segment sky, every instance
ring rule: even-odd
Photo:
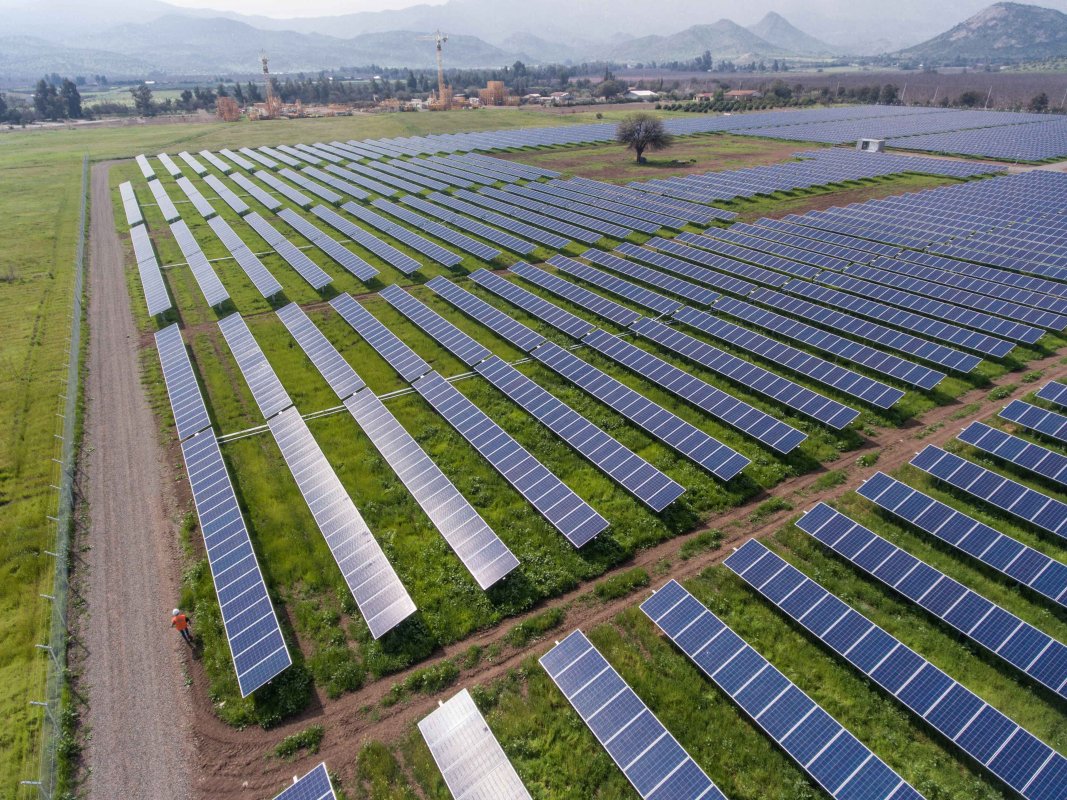
[[[302,0],[298,3],[294,3],[290,0],[166,0],[174,5],[190,8],[208,8],[239,13],[282,18],[298,16],[326,16],[371,11],[393,10],[418,4],[437,5],[442,4],[446,0],[363,0]]]

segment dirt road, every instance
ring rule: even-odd
[[[91,180],[89,287],[89,343],[83,464],[90,522],[88,540],[91,549],[85,555],[88,617],[84,639],[87,648],[84,673],[90,701],[84,721],[90,736],[86,750],[89,797],[95,800],[184,799],[191,797],[192,788],[187,776],[195,771],[190,694],[182,669],[187,656],[177,634],[169,628],[169,614],[177,596],[180,563],[177,551],[170,471],[163,465],[156,435],[158,428],[141,386],[137,334],[128,299],[122,248],[116,233],[108,182],[109,162],[92,167]]]

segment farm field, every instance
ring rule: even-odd
[[[1066,554],[1059,538],[953,489],[907,463],[924,444],[935,443],[1053,498],[1064,488],[967,447],[952,437],[973,419],[1029,437],[1067,458],[1067,447],[995,416],[1007,399],[1021,397],[1051,410],[1031,392],[1067,374],[1059,318],[1021,303],[1010,312],[988,311],[992,281],[946,303],[948,272],[892,296],[893,273],[866,268],[867,289],[836,259],[754,238],[752,222],[825,210],[828,232],[847,203],[859,219],[885,201],[901,215],[960,196],[995,196],[1001,181],[1026,181],[1035,197],[1060,191],[1052,176],[967,179],[905,171],[715,202],[717,221],[644,229],[583,199],[547,203],[536,175],[463,191],[396,184],[425,202],[468,201],[446,235],[389,206],[358,199],[347,209],[328,199],[300,202],[291,172],[276,192],[256,170],[237,170],[271,195],[267,206],[206,159],[202,174],[175,161],[281,286],[266,298],[154,153],[417,135],[553,123],[550,116],[493,111],[485,114],[409,115],[262,125],[163,126],[136,131],[54,132],[68,151],[12,136],[11,170],[33,163],[51,180],[81,176],[82,146],[97,165],[93,232],[122,248],[126,262],[106,279],[127,293],[134,335],[127,346],[155,421],[138,447],[158,459],[167,519],[153,522],[173,550],[180,591],[157,602],[191,612],[197,645],[180,659],[203,779],[184,796],[262,797],[324,758],[343,796],[371,799],[451,796],[414,722],[461,688],[468,688],[526,788],[537,798],[639,796],[536,660],[578,626],[728,797],[816,798],[823,790],[670,642],[636,606],[673,577],[927,798],[1009,798],[1004,785],[763,599],[720,561],[752,535],[1057,751],[1064,749],[1063,700],[838,557],[792,524],[800,513],[823,500],[1057,640],[1067,636],[1061,607],[875,508],[851,490],[881,469],[1058,561]],[[216,437],[293,665],[250,696],[239,686],[209,562],[179,438],[153,335],[176,323],[209,414],[195,438]],[[373,634],[297,482],[263,399],[263,367],[251,368],[220,321],[239,314],[345,495],[350,497],[417,610],[386,633]],[[295,303],[364,383],[383,405],[518,560],[512,574],[483,590],[380,451],[278,317]],[[337,312],[346,296],[409,348],[463,400],[482,412],[605,520],[608,528],[577,549],[427,400],[414,377],[399,375],[393,358]],[[827,309],[877,295],[886,305],[848,306],[857,317],[888,320],[891,306],[922,309],[859,338],[873,351],[904,329],[935,357],[893,348],[928,371],[942,359],[967,359],[968,369],[944,368],[926,389],[854,357],[833,355],[821,337],[847,329],[821,320],[801,337],[723,311],[726,302],[773,290],[808,298],[808,283],[846,288],[820,297]],[[681,137],[667,155],[637,166],[618,145],[578,145],[488,154],[522,165],[610,183],[780,163],[808,145],[715,133]],[[681,421],[744,457],[748,465],[730,480],[718,479],[596,393],[549,367],[533,347],[494,331],[441,296],[443,279]],[[463,346],[483,347],[598,427],[686,493],[657,513],[481,376]],[[41,277],[51,219],[78,219],[55,194],[38,191],[39,248],[0,290],[13,315],[26,296],[3,293],[26,284],[64,308],[59,274]],[[134,254],[119,184],[130,184],[173,308],[153,317],[145,309],[143,249]],[[316,289],[290,265],[295,263],[204,181],[205,174],[230,187],[331,281]],[[535,241],[523,255],[496,243],[471,199],[513,218],[565,236],[565,248]],[[11,436],[29,460],[51,447],[49,420],[32,430],[47,391],[32,379],[39,396],[18,398]],[[11,712],[40,689],[43,670],[25,669],[48,610],[18,619],[28,652],[12,664]],[[432,334],[377,293],[390,286],[439,315],[468,346]],[[22,578],[47,590],[51,574],[38,556],[52,536],[44,520],[32,538],[19,528]],[[84,686],[85,657],[74,656],[74,694],[90,697],[80,736],[98,762],[92,718],[117,687]],[[197,262],[159,194],[167,194],[229,297],[212,306]],[[32,330],[8,347],[46,373],[63,348],[62,325],[54,343]],[[314,225],[378,273],[359,280],[306,237]],[[19,463],[10,471],[31,515],[49,499],[46,454],[36,482]],[[894,401],[877,405],[809,366],[817,362],[892,394]],[[683,391],[666,373],[751,409],[746,423]],[[613,252],[630,260],[626,293],[585,267]],[[733,325],[734,334],[684,321],[677,295]],[[597,328],[625,343],[634,362],[610,353],[572,331]],[[797,397],[813,397],[848,414],[846,423],[819,422]],[[633,324],[641,314],[687,336],[685,350]],[[751,417],[796,435],[786,447],[759,442]],[[19,745],[31,755],[12,767],[32,775],[36,728],[28,716]],[[793,323],[816,318],[781,300],[759,302]],[[570,314],[567,334],[532,305],[546,301]],[[320,207],[333,205],[357,236],[324,224]],[[973,266],[995,247],[964,238]],[[375,180],[398,181],[381,162],[363,160]],[[148,154],[156,198],[132,155]],[[786,367],[777,337],[808,365]],[[786,376],[789,389],[760,383],[753,374]],[[463,251],[468,246],[501,248],[490,261]],[[642,197],[690,209],[667,191]],[[118,785],[111,769],[96,787]],[[115,214],[98,206],[106,190]],[[393,249],[367,248],[371,236]]]

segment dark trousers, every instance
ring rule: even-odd
[[[179,630],[183,638],[187,643],[192,644],[192,637],[190,632],[188,628]]]

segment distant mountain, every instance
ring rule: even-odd
[[[762,18],[760,22],[747,28],[752,33],[767,42],[783,50],[804,56],[825,56],[834,54],[840,50],[800,30],[779,14],[775,12],[770,12]]]
[[[583,58],[583,53],[588,54],[592,45],[583,46],[547,40],[531,33],[521,32],[511,35],[500,41],[493,41],[501,50],[514,54],[519,58],[519,54],[525,54],[519,59],[531,64],[565,63],[569,61],[580,61],[588,59],[588,55]]]
[[[901,56],[931,63],[953,62],[956,58],[1003,61],[1040,60],[1067,55],[1067,15],[1059,11],[1042,7],[1002,1],[987,8],[938,36],[901,52]]]
[[[61,45],[30,36],[0,37],[0,75],[23,81],[35,81],[43,75],[55,72],[68,76],[98,74],[121,76],[137,75],[145,78],[154,71],[152,64],[137,58],[102,50]]]
[[[722,19],[710,25],[696,25],[675,34],[664,36],[654,35],[637,38],[608,49],[603,55],[615,61],[635,62],[687,60],[696,58],[706,51],[710,51],[714,60],[756,57],[777,57],[790,55],[789,51],[768,42],[746,29],[727,19]]]

